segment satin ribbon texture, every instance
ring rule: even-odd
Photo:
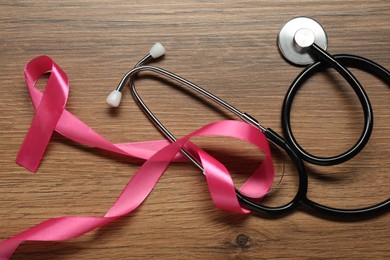
[[[136,209],[147,197],[171,162],[188,160],[179,152],[184,146],[202,165],[212,199],[218,209],[247,214],[249,210],[242,208],[236,197],[234,183],[226,167],[210,155],[191,142],[191,138],[197,136],[224,136],[239,139],[253,144],[265,153],[266,157],[240,189],[240,192],[249,197],[256,199],[262,198],[269,191],[274,179],[274,168],[268,142],[262,132],[250,125],[241,121],[227,120],[212,123],[202,127],[173,143],[166,140],[113,144],[97,133],[65,109],[69,91],[68,78],[62,70],[50,57],[40,56],[29,62],[23,70],[33,106],[36,112],[30,127],[17,156],[16,163],[35,173],[38,168],[52,134],[55,131],[75,142],[145,160],[143,164],[130,180],[113,205],[104,216],[66,216],[47,220],[16,235],[0,243],[0,259],[8,259],[23,241],[58,241],[71,239],[77,237],[108,223]],[[35,87],[36,81],[47,72],[51,72],[45,89],[43,93]]]

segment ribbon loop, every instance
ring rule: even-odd
[[[38,106],[35,105],[36,113],[32,122],[29,130],[24,140],[20,150],[17,156],[16,162],[31,171],[36,172],[56,125],[64,110],[67,101],[68,93],[68,80],[66,75],[57,64],[46,56],[42,56],[27,64],[25,71],[25,76],[27,84],[35,84],[42,74],[51,71],[51,74],[44,92]]]

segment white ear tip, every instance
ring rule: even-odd
[[[150,54],[153,58],[157,58],[163,56],[165,53],[165,49],[163,45],[160,43],[158,42],[154,44],[150,50]]]
[[[122,93],[120,91],[116,90],[113,90],[108,96],[106,100],[107,104],[111,106],[112,107],[118,107],[121,101]]]

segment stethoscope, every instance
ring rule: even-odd
[[[123,90],[128,81],[130,90],[138,105],[158,129],[172,142],[176,141],[175,137],[158,119],[147,106],[138,93],[134,83],[136,75],[142,71],[154,72],[177,82],[205,96],[236,115],[244,121],[252,125],[262,131],[269,141],[281,148],[286,152],[294,164],[298,174],[299,184],[297,192],[290,202],[280,206],[266,206],[256,202],[245,196],[236,189],[237,198],[243,206],[256,212],[274,215],[288,213],[300,204],[316,212],[333,217],[349,217],[366,216],[389,210],[390,206],[390,198],[372,206],[355,209],[342,209],[326,206],[313,201],[307,197],[308,183],[308,178],[303,160],[316,165],[336,165],[351,159],[363,149],[371,135],[373,124],[373,114],[369,98],[360,83],[345,66],[355,67],[370,73],[381,79],[390,85],[390,72],[374,62],[358,56],[350,55],[331,55],[326,52],[327,42],[326,33],[319,23],[308,17],[298,17],[287,22],[282,28],[279,34],[278,41],[280,51],[287,60],[298,65],[304,65],[311,64],[304,69],[292,83],[285,97],[282,110],[282,125],[286,140],[271,129],[263,127],[257,120],[248,114],[241,111],[215,95],[191,82],[175,74],[155,66],[145,65],[150,61],[164,55],[166,49],[158,42],[151,48],[149,53],[136,64],[134,68],[126,73],[116,88],[107,98],[107,103],[113,107],[119,106]],[[299,145],[292,132],[290,121],[290,113],[293,100],[299,89],[308,78],[330,66],[337,70],[351,86],[359,99],[364,113],[364,127],[359,139],[350,149],[340,155],[329,157],[321,157],[310,154]],[[183,148],[181,152],[185,155],[203,172],[203,166],[187,151]]]

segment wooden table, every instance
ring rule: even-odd
[[[34,175],[15,164],[15,158],[34,115],[23,77],[23,67],[31,59],[39,55],[50,55],[65,71],[70,79],[71,90],[67,106],[68,110],[112,142],[127,142],[153,140],[163,138],[142,113],[126,90],[122,106],[114,112],[105,105],[106,95],[115,88],[123,74],[145,55],[154,42],[159,41],[166,45],[167,55],[155,64],[189,79],[255,117],[265,126],[281,132],[281,105],[290,83],[302,69],[289,64],[281,57],[276,45],[277,34],[284,22],[296,16],[310,16],[321,22],[329,37],[329,53],[350,53],[367,57],[390,69],[390,1],[335,0],[331,1],[124,1],[41,1],[5,1],[0,2],[0,146],[0,240],[5,239],[48,218],[73,215],[103,216],[133,174],[141,166],[141,162],[75,143],[54,133],[38,172]],[[241,215],[217,210],[212,203],[204,177],[189,162],[170,166],[145,203],[133,213],[86,235],[66,242],[28,242],[21,244],[12,259],[124,259],[133,258],[214,259],[333,258],[382,259],[390,257],[389,213],[367,219],[341,221],[317,216],[300,208],[285,216],[277,218],[252,215]],[[353,69],[368,93],[374,109],[375,123],[373,134],[365,149],[352,160],[339,166],[327,167],[309,166],[309,198],[334,207],[364,207],[389,197],[390,139],[390,99],[389,86],[372,76]],[[362,126],[363,116],[357,100],[349,86],[331,70],[311,79],[299,93],[293,106],[292,119],[294,132],[302,145],[312,152],[325,156],[342,152],[357,140]],[[178,136],[182,136],[210,122],[236,118],[203,98],[170,83],[144,74],[137,83],[142,96],[159,118]],[[248,144],[224,138],[199,138],[194,141],[226,164],[239,186],[257,165],[261,154]],[[292,167],[287,160],[283,182],[265,203],[271,205],[280,205],[288,201],[297,189],[297,177]],[[276,159],[277,179],[282,175],[283,163]],[[43,90],[45,83],[43,79],[37,86]]]

